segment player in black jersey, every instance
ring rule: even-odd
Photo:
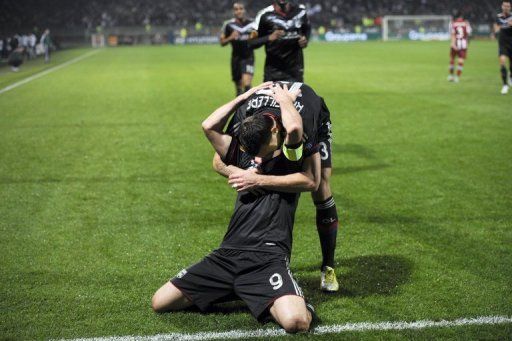
[[[272,144],[284,147],[267,154],[264,150],[257,151],[261,158],[257,159],[262,174],[255,174],[265,193],[257,195],[239,188],[235,209],[227,231],[220,247],[198,263],[182,271],[155,293],[152,302],[153,309],[158,312],[175,311],[194,305],[203,310],[213,303],[235,296],[243,300],[259,321],[271,316],[288,332],[302,332],[308,330],[312,319],[312,307],[306,304],[301,290],[289,270],[289,257],[291,253],[293,222],[300,192],[314,190],[319,185],[314,175],[319,173],[320,163],[318,150],[302,145],[302,120],[293,103],[299,92],[276,88],[271,95],[282,109],[282,125],[276,125],[273,117],[261,115],[252,117],[247,120],[258,120],[272,126],[270,140]],[[240,150],[239,140],[221,131],[232,112],[255,92],[268,88],[272,84],[268,83],[251,90],[219,108],[202,123],[205,134],[216,151],[227,162],[233,163],[242,168],[247,168],[253,160]],[[299,149],[303,151],[301,159],[289,156]]]
[[[287,0],[274,0],[274,4],[260,11],[255,21],[257,28],[258,38],[251,40],[250,44],[256,48],[265,45],[266,57],[264,75],[264,81],[291,81],[302,82],[304,77],[304,60],[303,49],[307,47],[311,32],[311,27],[305,6],[301,5],[296,5]],[[276,36],[280,38],[274,41]]]
[[[254,73],[254,55],[253,48],[248,46],[248,40],[254,37],[255,33],[253,21],[245,17],[245,7],[243,3],[236,1],[233,5],[233,10],[234,18],[225,22],[223,26],[220,41],[221,46],[227,46],[230,42],[232,46],[231,65],[232,79],[235,84],[237,96],[247,91],[251,88],[251,84]]]
[[[502,2],[502,13],[498,14],[495,26],[495,31],[498,35],[500,68],[503,85],[501,92],[502,95],[508,94],[512,81],[511,82],[512,72],[512,27],[511,0],[506,0]],[[508,74],[506,66],[507,58],[509,61],[510,76]]]
[[[331,149],[331,128],[330,113],[323,99],[317,95],[313,89],[304,83],[288,83],[291,90],[301,89],[301,94],[294,103],[302,118],[305,136],[306,145],[318,145],[320,149],[321,163],[321,180],[318,190],[312,192],[312,198],[316,208],[316,224],[322,252],[321,276],[320,285],[321,290],[328,292],[336,292],[339,288],[334,269],[334,264],[338,226],[338,218],[336,206],[330,186],[330,179],[332,170]],[[238,108],[228,128],[228,132],[235,137],[238,133],[238,124],[248,117],[263,112],[271,113],[279,119],[280,107],[267,92],[259,91],[249,98],[246,103]],[[233,181],[243,180],[253,184],[253,172],[243,172],[238,168],[223,162],[218,155],[214,155],[214,168],[217,172]],[[261,138],[253,138],[256,144],[261,144]],[[257,149],[259,145],[255,147],[246,147],[246,149]],[[267,126],[267,135],[269,130]]]

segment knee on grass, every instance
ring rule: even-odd
[[[281,319],[281,325],[287,333],[301,333],[309,331],[311,320],[309,316],[302,314],[294,314]]]

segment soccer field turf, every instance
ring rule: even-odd
[[[211,168],[212,150],[200,130],[200,122],[218,106],[231,98],[234,91],[229,75],[229,50],[213,46],[137,47],[107,49],[0,95],[0,289],[0,339],[38,339],[241,330],[268,328],[260,326],[240,304],[217,308],[211,313],[184,312],[157,316],[150,309],[150,297],[165,281],[218,246],[227,227],[236,194]],[[315,211],[308,194],[303,195],[296,215],[292,270],[325,325],[366,322],[434,320],[512,315],[512,95],[501,96],[495,42],[473,42],[461,84],[447,83],[448,44],[444,43],[370,43],[338,44],[312,44],[306,51],[306,82],[324,97],[331,110],[334,135],[334,172],[332,183],[342,226],[338,234],[337,271],[341,286],[339,294],[327,295],[318,292],[320,249],[314,221]],[[399,331],[369,331],[317,336],[326,340],[336,337],[359,338],[512,338],[512,324]],[[36,60],[14,75],[5,68],[0,69],[0,89],[89,51],[73,50],[56,54],[51,66]],[[258,50],[255,84],[262,80],[263,52]]]

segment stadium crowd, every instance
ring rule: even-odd
[[[36,0],[6,1],[0,14],[0,34],[13,34],[12,29],[25,30],[40,24],[50,27],[71,29],[78,28],[93,31],[100,27],[156,25],[157,26],[190,27],[199,22],[204,27],[220,27],[223,20],[231,16],[232,0],[207,0],[195,1],[163,0],[132,0],[116,1],[82,0],[71,1],[57,0],[47,3],[43,6]],[[498,10],[490,0],[473,1],[451,0],[444,1],[428,0],[305,0],[301,2],[308,7],[313,25],[319,25],[341,27],[349,27],[361,24],[363,18],[378,18],[384,15],[451,14],[457,9],[461,10],[470,21],[477,23],[491,23]],[[256,12],[272,2],[259,0],[244,0],[249,14],[255,16]]]

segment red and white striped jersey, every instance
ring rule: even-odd
[[[459,50],[463,50],[467,49],[468,45],[468,39],[472,32],[472,29],[468,21],[462,19],[458,19],[451,23],[451,30],[452,34],[455,38],[455,47]]]

